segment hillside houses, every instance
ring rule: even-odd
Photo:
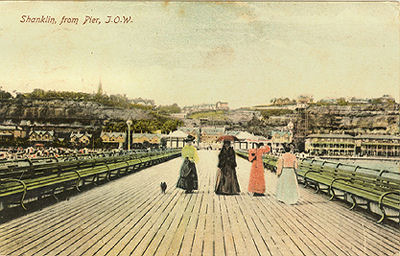
[[[36,130],[32,130],[34,131],[29,132],[29,141],[34,142],[50,142],[54,141],[54,131]]]
[[[90,142],[92,138],[92,134],[86,133],[88,132],[83,133],[79,132],[72,132],[70,135],[70,142],[73,144],[79,144],[88,145]]]
[[[107,145],[109,147],[116,147],[121,148],[126,139],[126,133],[118,132],[106,132],[102,131],[100,137],[103,143]]]
[[[26,133],[21,127],[13,125],[0,125],[0,138],[18,138],[25,137],[26,135]]]
[[[229,106],[228,102],[218,101],[217,103],[213,104],[201,104],[189,106],[186,106],[182,109],[184,113],[189,113],[207,111],[215,111],[220,110],[227,111],[229,110]]]

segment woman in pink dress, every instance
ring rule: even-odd
[[[255,194],[252,195],[257,196],[263,196],[265,192],[266,186],[265,187],[264,169],[263,160],[262,156],[270,151],[270,147],[267,146],[263,147],[263,143],[259,143],[255,149],[250,149],[249,152],[248,158],[251,163],[252,161],[252,165],[250,175],[248,190],[250,192]]]

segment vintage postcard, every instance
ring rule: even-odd
[[[396,1],[199,1],[62,1],[0,1],[0,255],[246,255],[400,255],[400,4]]]

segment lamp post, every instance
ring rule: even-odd
[[[128,130],[128,136],[127,134],[128,138],[128,143],[127,148],[129,152],[130,149],[130,128],[132,124],[132,121],[131,120],[127,120],[126,122]]]

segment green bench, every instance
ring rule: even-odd
[[[324,162],[318,165],[307,161],[300,161],[297,175],[303,178],[304,186],[314,186],[317,192],[324,191],[330,195],[329,201],[339,197],[347,201],[348,195],[352,200],[351,210],[358,206],[366,206],[367,210],[371,212],[370,203],[376,203],[381,211],[381,217],[378,221],[379,224],[387,217],[400,219],[400,179],[397,179],[383,175],[391,172],[384,170],[376,174],[360,172],[360,168],[356,166],[351,170],[341,169],[341,164],[339,163],[334,166],[327,166]],[[385,208],[390,208],[395,211],[399,211],[399,215],[387,215]],[[342,191],[341,195],[337,195],[336,191]],[[361,203],[360,199],[367,201]],[[320,188],[322,184],[325,188]]]
[[[55,171],[43,173],[39,177],[38,175],[19,179],[6,177],[0,178],[0,201],[7,207],[14,204],[19,204],[25,210],[24,200],[31,198],[41,199],[43,196],[50,195],[57,199],[56,193],[64,192],[73,189],[80,191],[79,187],[87,185],[85,183],[98,184],[100,180],[107,181],[113,178],[121,176],[174,158],[181,154],[176,152],[158,153],[157,155],[149,156],[142,154],[139,157],[134,155],[128,156],[123,156],[106,159],[103,161],[94,161],[92,159],[85,161],[80,160],[78,164],[68,165],[68,168],[63,168],[61,172],[57,171],[61,168],[55,168]]]
[[[64,162],[58,162],[47,163],[45,162],[39,165],[21,166],[11,166],[4,168],[5,167],[0,168],[0,178],[5,178],[24,179],[31,178],[59,173],[71,170],[93,166],[100,165],[112,162],[116,159],[111,157],[107,157],[105,158],[98,158],[83,160],[76,160]]]
[[[371,211],[370,202],[376,203],[381,211],[378,223],[382,222],[387,218],[396,218],[400,220],[400,173],[395,173],[384,170],[377,172],[373,174],[362,172],[360,167],[353,165],[351,170],[345,169],[343,164],[337,163],[328,165],[326,161],[318,164],[313,160],[303,160],[299,160],[299,166],[296,172],[299,183],[303,183],[305,187],[314,187],[317,193],[321,191],[326,193],[330,196],[329,200],[333,200],[337,197],[347,201],[347,197],[351,198],[352,204],[350,208],[351,210],[358,206],[366,206],[367,210]],[[278,158],[267,154],[264,158],[264,166],[273,171],[276,167]],[[395,211],[399,211],[399,215],[388,215],[385,208],[389,208]],[[247,152],[239,151],[236,153],[241,157],[247,159]],[[386,174],[392,174],[391,178]],[[393,178],[396,174],[399,178]],[[338,192],[343,192],[339,196]],[[366,202],[359,202],[362,200]]]

